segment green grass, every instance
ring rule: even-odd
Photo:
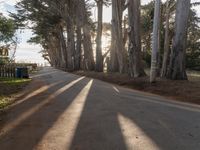
[[[9,98],[2,96],[0,96],[0,109],[1,109],[9,105],[11,102],[9,99]]]
[[[32,79],[28,79],[14,78],[0,78],[0,83],[9,84],[16,85],[28,82],[32,81],[30,80]]]
[[[9,105],[14,101],[11,100],[11,96],[12,98],[14,94],[15,95],[22,90],[23,90],[23,89],[31,80],[32,79],[28,79],[12,78],[0,78],[0,109],[1,109]]]

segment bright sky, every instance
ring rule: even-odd
[[[31,45],[26,42],[31,36],[32,35],[31,31],[27,30],[26,30],[22,33],[18,33],[21,40],[21,42],[18,47],[17,49],[16,58],[17,61],[22,61],[38,63],[43,63],[44,61],[40,53],[39,55],[39,51],[41,51],[41,47],[37,45]],[[13,12],[14,11],[14,7],[13,7],[16,2],[16,1],[20,1],[18,0],[0,0],[0,13],[2,13],[6,15],[8,14],[7,11]],[[111,9],[109,8],[105,8],[104,11],[104,21],[106,22],[110,22],[111,18]],[[152,0],[141,0],[142,4],[148,3],[148,2]],[[199,6],[195,8],[198,12],[200,15],[200,6]],[[192,2],[196,2],[200,0],[192,0]],[[94,11],[94,14],[96,14],[96,11]],[[162,0],[164,1],[166,0]]]

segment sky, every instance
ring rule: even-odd
[[[41,51],[41,47],[39,45],[35,45],[27,43],[27,40],[32,36],[32,32],[30,30],[26,30],[22,32],[18,32],[18,36],[20,40],[20,43],[17,48],[16,55],[16,61],[21,62],[25,62],[40,63],[44,63],[44,61],[39,52]],[[8,11],[10,12],[14,12],[15,10],[14,6],[17,1],[20,1],[18,0],[0,0],[0,13],[3,13],[4,15],[8,15]],[[105,6],[104,10],[103,19],[104,17],[104,22],[110,22],[111,18],[111,8],[106,8]],[[152,0],[141,0],[141,4],[145,4]],[[200,6],[199,6],[195,8],[198,12],[200,17]],[[97,12],[95,9],[93,13],[95,17],[96,16]],[[200,0],[192,0],[192,2],[196,2]],[[162,0],[163,2],[166,0]]]

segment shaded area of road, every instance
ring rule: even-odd
[[[19,101],[8,110],[4,119],[4,123],[1,127],[0,138],[0,150],[21,150],[25,149],[58,150],[72,149],[91,150],[107,150],[116,149],[125,150],[129,149],[154,150],[158,149],[169,150],[186,150],[190,149],[195,150],[200,150],[200,107],[193,105],[171,102],[167,101],[161,97],[123,88],[104,82],[74,75],[50,68],[45,68],[36,75],[35,75],[29,89],[21,96]]]

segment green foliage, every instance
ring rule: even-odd
[[[200,70],[200,25],[200,18],[198,16],[196,11],[191,9],[190,14],[189,26],[188,31],[188,38],[187,47],[188,45],[186,56],[186,66],[189,68],[193,69]]]
[[[151,35],[153,28],[153,18],[154,6],[154,2],[152,2],[148,3],[148,4],[141,7],[141,36],[142,40],[143,50],[145,50],[143,59],[145,60],[147,66],[149,67],[151,63]]]
[[[0,16],[0,42],[4,42],[6,43],[10,41],[11,41],[15,33],[16,29],[14,21],[12,19],[8,19],[2,16]]]
[[[16,94],[29,83],[30,83],[31,79],[24,79],[8,78],[0,78],[0,109],[1,109],[13,103],[13,101],[11,97],[14,95],[12,94]]]
[[[30,43],[41,44],[43,39],[42,36],[38,35],[35,36],[30,38],[27,42]]]
[[[15,38],[13,37],[15,37],[16,27],[14,20],[13,20],[9,18],[3,17],[5,16],[0,16],[0,64],[4,64],[8,63],[10,58],[9,57],[9,53],[10,47],[14,44],[16,44]]]
[[[8,63],[9,61],[9,57],[6,57],[0,56],[0,65],[3,65]]]

